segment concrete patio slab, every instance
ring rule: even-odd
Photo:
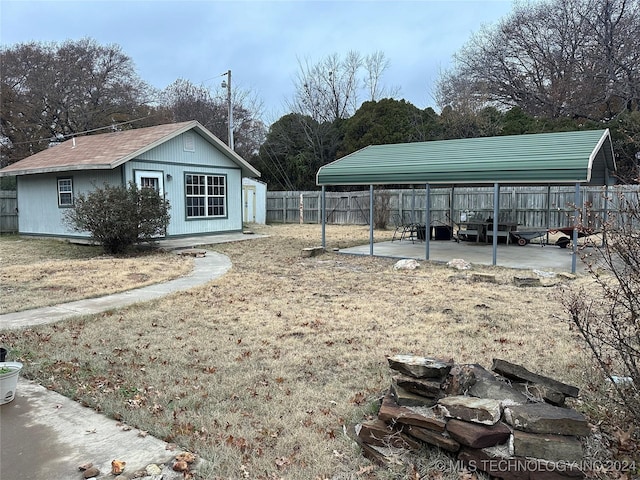
[[[533,269],[557,272],[571,272],[572,262],[572,248],[560,248],[554,245],[547,245],[543,247],[537,244],[530,244],[523,246],[515,244],[499,244],[497,248],[497,257],[496,266],[519,269]],[[472,264],[485,265],[492,265],[493,257],[492,245],[472,242],[443,240],[429,242],[429,260],[445,263],[453,259],[464,259]],[[394,258],[410,258],[420,260],[426,260],[426,243],[421,241],[397,240],[373,243],[373,255]],[[338,250],[341,254],[370,255],[370,244]],[[586,273],[586,266],[578,256],[576,264],[576,273]]]

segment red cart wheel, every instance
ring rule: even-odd
[[[517,242],[519,246],[524,246],[528,244],[529,243],[527,239],[521,237],[519,238],[518,238]]]

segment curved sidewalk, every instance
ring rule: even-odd
[[[225,274],[232,266],[230,259],[224,255],[207,250],[205,257],[194,257],[194,268],[191,273],[186,276],[173,280],[136,289],[101,297],[85,299],[68,303],[0,315],[0,330],[15,329],[56,322],[70,317],[98,313],[133,304],[156,299],[172,293],[189,289],[204,284]]]

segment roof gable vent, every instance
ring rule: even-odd
[[[191,152],[195,152],[195,138],[193,134],[191,133],[186,133],[183,135],[184,141],[184,150],[187,151]]]

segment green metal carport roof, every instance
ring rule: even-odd
[[[602,185],[611,184],[616,167],[609,129],[599,130],[505,136],[368,146],[320,168],[317,174],[317,185],[442,184],[574,184],[578,183]]]

